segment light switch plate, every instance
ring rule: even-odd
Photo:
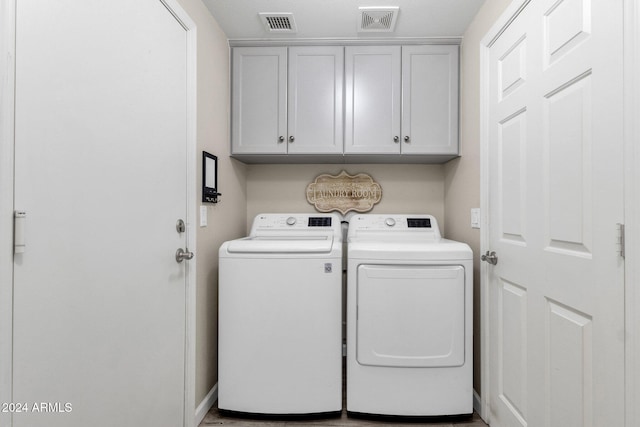
[[[205,227],[207,226],[208,214],[207,206],[203,205],[201,205],[200,208],[200,227]]]
[[[471,228],[479,229],[481,221],[480,208],[472,208],[471,211]]]

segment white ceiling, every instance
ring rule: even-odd
[[[485,0],[202,0],[230,40],[301,39],[372,39],[441,38],[458,38],[463,34],[478,10]],[[357,26],[360,15],[358,9],[362,6],[399,6],[399,12],[394,32],[366,33],[357,33]],[[266,31],[259,17],[260,12],[278,13],[283,12],[293,13],[298,33],[277,34]]]

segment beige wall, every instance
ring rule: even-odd
[[[461,48],[460,73],[460,131],[461,157],[449,162],[444,166],[445,186],[445,211],[447,220],[445,233],[448,238],[466,242],[473,248],[474,255],[474,389],[480,394],[480,291],[479,259],[480,251],[480,230],[470,228],[470,208],[480,207],[480,42],[497,19],[511,2],[511,0],[487,0],[465,33]]]
[[[209,227],[197,229],[196,385],[195,400],[197,406],[217,381],[217,249],[223,241],[245,235],[255,215],[261,212],[314,212],[314,207],[306,202],[305,186],[321,173],[336,174],[345,169],[349,174],[368,173],[383,187],[383,200],[374,208],[373,213],[430,213],[436,216],[446,237],[470,243],[475,255],[475,338],[479,339],[479,259],[480,233],[469,226],[471,207],[480,207],[480,161],[479,144],[480,134],[479,95],[480,91],[479,42],[511,0],[487,0],[465,34],[461,50],[460,132],[462,156],[444,165],[245,165],[229,158],[228,120],[229,98],[229,57],[226,37],[200,0],[178,0],[197,24],[198,47],[198,156],[203,149],[219,157],[219,187],[223,194],[221,204],[207,206]],[[479,346],[476,341],[474,388],[480,392]],[[198,178],[201,173],[201,163],[198,159]],[[200,191],[199,177],[195,187]]]
[[[196,375],[195,406],[199,405],[206,395],[217,382],[217,302],[218,248],[224,241],[243,236],[245,232],[246,202],[246,165],[230,159],[228,130],[229,116],[229,51],[227,38],[204,5],[200,0],[178,0],[196,24],[197,28],[197,160],[198,167],[196,185],[198,203],[193,207],[198,213],[201,199],[201,151],[207,151],[218,156],[218,179],[219,191],[223,193],[220,204],[207,204],[208,227],[197,229],[196,266]]]
[[[426,213],[433,214],[441,225],[444,220],[444,184],[443,167],[439,165],[320,165],[312,164],[310,165],[252,165],[248,167],[247,186],[247,227],[250,227],[256,214],[270,212],[315,212],[315,207],[306,201],[306,186],[322,173],[337,174],[344,170],[349,174],[366,173],[382,186],[382,201],[373,208],[372,213]]]

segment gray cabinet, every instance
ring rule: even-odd
[[[343,46],[313,46],[308,47],[276,47],[234,48],[233,53],[232,104],[232,156],[249,161],[260,161],[253,156],[264,155],[264,161],[270,161],[269,155],[292,155],[292,161],[301,160],[297,155],[343,155]],[[283,160],[279,157],[271,160]]]
[[[343,154],[343,102],[344,48],[335,46],[323,47],[289,47],[288,102],[288,154]]]
[[[234,49],[232,64],[233,69],[232,88],[232,115],[231,128],[232,154],[285,154],[287,150],[287,145],[285,141],[287,134],[286,108],[287,56],[287,47],[248,47]]]
[[[348,46],[345,51],[345,154],[400,154],[401,85],[401,46]]]
[[[458,154],[458,47],[447,45],[410,46],[352,46],[346,48],[345,57],[346,88],[345,127],[345,155],[392,155],[396,157],[384,157],[390,161],[410,161],[412,156],[418,156],[429,161],[447,160]]]
[[[231,127],[232,156],[249,163],[371,162],[440,163],[458,156],[458,45],[409,45],[405,46],[348,46],[234,47],[232,55],[232,104]]]
[[[427,46],[402,46],[402,110],[401,133],[401,153],[407,155],[458,155],[458,93],[459,83],[458,46],[444,45],[429,45]]]

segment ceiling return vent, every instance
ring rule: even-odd
[[[358,32],[393,32],[395,28],[399,7],[359,7],[360,17],[358,27]]]
[[[263,23],[265,27],[266,31],[270,32],[279,33],[293,33],[297,32],[295,21],[292,13],[259,13],[260,18]]]

